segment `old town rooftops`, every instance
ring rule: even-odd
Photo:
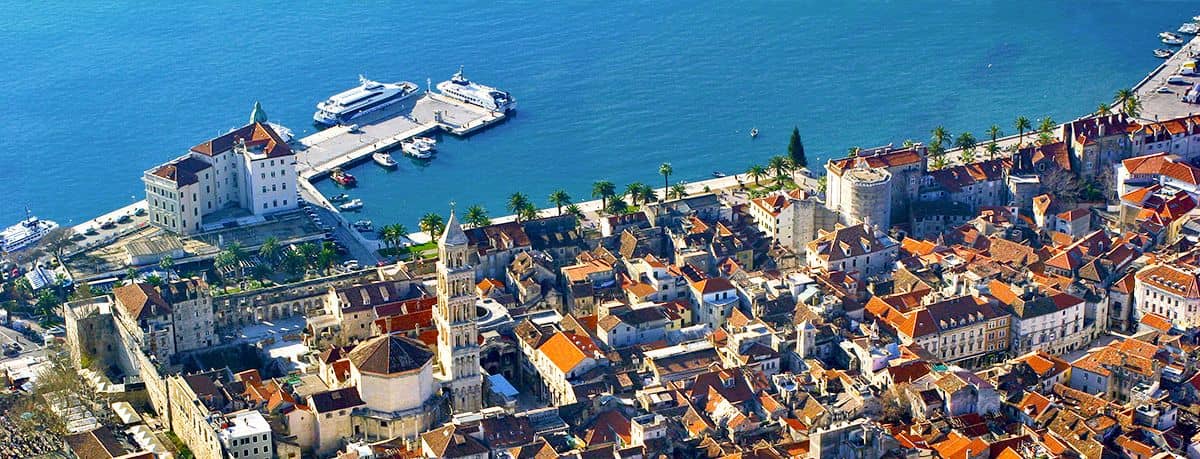
[[[1200,299],[1200,281],[1198,281],[1198,274],[1196,268],[1161,264],[1155,264],[1142,269],[1136,275],[1137,280],[1165,291],[1191,299]]]
[[[389,375],[407,372],[419,369],[431,361],[433,355],[424,344],[399,335],[380,335],[361,343],[348,353],[348,357],[359,371],[385,375]]]
[[[1122,166],[1130,176],[1166,176],[1194,186],[1200,184],[1200,169],[1185,162],[1176,155],[1164,152],[1130,158],[1122,161]]]
[[[268,123],[255,122],[195,146],[190,151],[208,156],[214,156],[233,149],[241,142],[245,142],[247,149],[258,151],[270,158],[293,155],[290,147],[274,130]]]
[[[839,176],[847,169],[863,165],[874,168],[887,168],[919,164],[922,159],[921,154],[914,148],[892,150],[889,146],[861,152],[856,156],[829,160],[826,167],[832,172]]]
[[[127,312],[130,316],[138,320],[149,317],[169,314],[172,310],[156,288],[146,283],[137,282],[130,285],[125,285],[114,288],[113,293],[117,301]]]
[[[822,258],[829,261],[834,261],[877,252],[898,244],[888,236],[874,234],[866,224],[849,226],[839,226],[832,231],[820,231],[818,238],[808,244],[808,248]]]

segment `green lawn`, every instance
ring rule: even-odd
[[[428,258],[436,256],[437,244],[436,240],[421,244],[413,245],[408,247],[388,248],[379,250],[379,254],[386,257],[395,256],[401,259],[411,259],[417,256],[424,258]]]

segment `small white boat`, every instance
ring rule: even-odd
[[[758,128],[752,128],[750,131],[750,137],[755,138],[757,137],[759,132],[757,129]]]
[[[374,162],[382,167],[390,169],[397,167],[397,162],[393,159],[389,153],[385,152],[376,152],[371,156]]]
[[[368,232],[372,231],[373,226],[373,222],[371,220],[367,220],[363,219],[365,220],[360,220],[353,223],[353,227],[360,232]]]
[[[331,203],[332,202],[343,202],[349,199],[349,195],[344,193],[341,193],[330,198]]]
[[[1158,35],[1159,38],[1180,38],[1175,33],[1167,31],[1163,31],[1165,32],[1160,32]]]
[[[1170,45],[1181,45],[1185,42],[1180,38],[1175,37],[1173,38],[1164,38],[1160,41],[1165,44]]]
[[[342,210],[346,211],[357,210],[361,209],[365,205],[361,199],[356,198],[337,206]]]
[[[1179,33],[1191,35],[1195,35],[1200,29],[1200,24],[1194,23],[1184,23],[1178,30]]]
[[[433,138],[429,137],[420,136],[411,138],[413,141],[427,145],[431,148],[436,148],[437,141]]]
[[[1200,22],[1200,15],[1196,15],[1198,16],[1194,16],[1191,18],[1195,21]]]
[[[723,172],[719,171],[714,171],[713,173],[712,171],[712,176],[718,178],[722,178],[727,176],[727,174]]]
[[[414,139],[410,139],[401,143],[401,148],[404,153],[419,159],[427,159],[433,157],[434,150],[432,146],[425,142],[419,142]]]
[[[1174,54],[1173,50],[1162,48],[1154,50],[1154,55],[1159,58],[1167,58]]]

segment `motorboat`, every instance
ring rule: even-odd
[[[719,171],[714,171],[713,173],[712,171],[712,176],[718,178],[722,178],[727,176],[727,174],[723,172]]]
[[[331,203],[332,202],[342,202],[346,201],[350,198],[348,194],[344,193],[341,193],[330,198]]]
[[[1159,38],[1180,38],[1175,33],[1167,31],[1163,31],[1165,32],[1160,32],[1158,35]]]
[[[360,220],[353,223],[353,227],[360,232],[368,232],[372,231],[373,227],[373,222],[370,220],[363,219],[365,220]]]
[[[356,186],[358,180],[351,174],[340,168],[334,168],[331,174],[331,179],[339,185],[346,187]]]
[[[1159,48],[1154,50],[1154,55],[1159,58],[1168,58],[1175,53],[1174,51],[1169,49]]]
[[[361,199],[355,198],[338,206],[339,209],[345,211],[351,211],[360,209],[365,205]]]
[[[1185,23],[1178,29],[1178,32],[1183,34],[1194,35],[1200,32],[1200,24],[1191,22]]]
[[[755,138],[757,137],[759,132],[757,129],[758,128],[752,128],[750,131],[750,137]]]
[[[377,152],[371,155],[374,162],[382,167],[390,169],[397,167],[397,162],[393,159],[389,153],[385,152]]]
[[[1181,45],[1185,42],[1180,38],[1174,37],[1172,38],[1162,38],[1162,43],[1169,45],[1174,45],[1176,46]]]
[[[428,159],[432,157],[434,153],[434,147],[429,143],[417,141],[416,139],[409,139],[401,143],[401,148],[404,153],[415,158],[422,159]]]
[[[436,149],[437,140],[431,137],[423,136],[412,137],[413,141],[424,144],[428,146],[432,149]]]

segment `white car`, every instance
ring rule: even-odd
[[[348,270],[354,270],[360,268],[358,260],[352,260],[348,260],[342,263],[342,267]]]
[[[1165,94],[1168,93],[1172,93],[1172,91],[1169,87],[1165,86],[1162,86],[1158,88],[1157,87],[1156,92],[1159,93]]]

